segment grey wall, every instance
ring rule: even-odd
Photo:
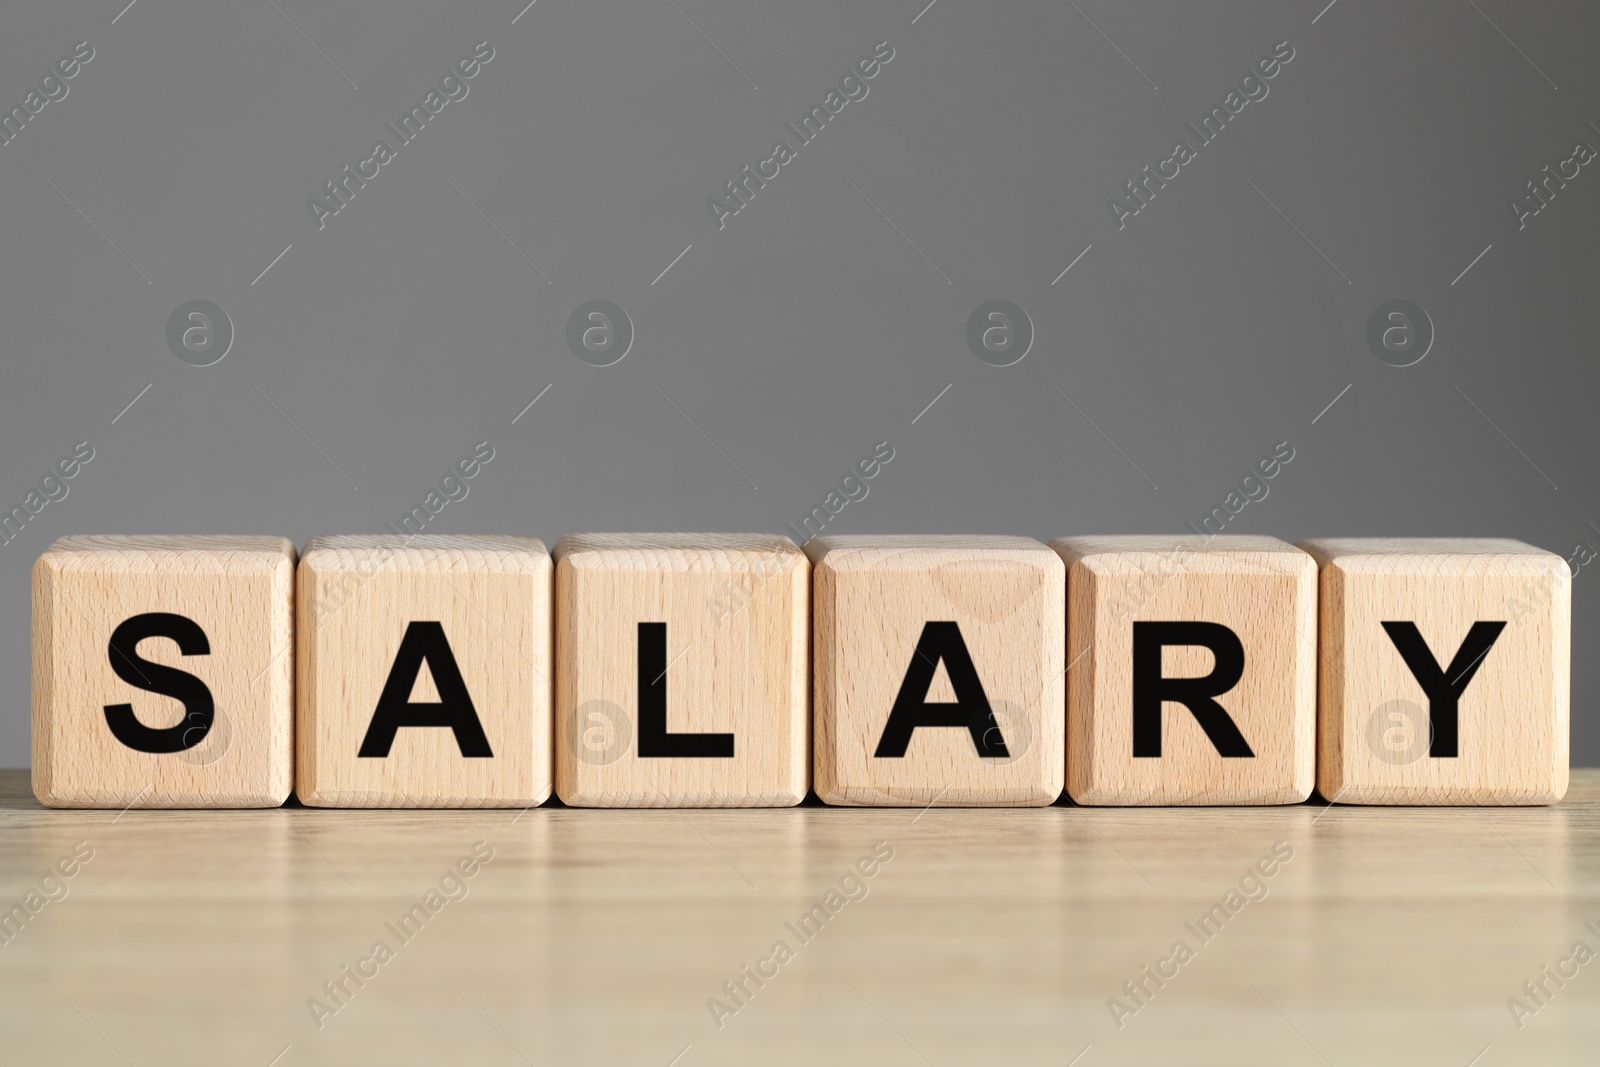
[[[1486,535],[1518,537],[1565,554],[1600,541],[1592,414],[1600,168],[1586,167],[1520,228],[1508,200],[1583,140],[1600,148],[1600,75],[1591,57],[1600,11],[1574,3],[1106,3],[748,3],[708,0],[482,2],[203,2],[98,0],[9,7],[0,20],[0,105],[13,108],[81,40],[95,55],[0,153],[0,503],[11,508],[80,440],[96,457],[0,553],[1,765],[28,761],[28,573],[33,558],[57,535],[96,532],[360,533],[400,519],[476,441],[491,441],[496,457],[429,529],[555,536],[584,529],[781,530],[821,500],[850,464],[887,439],[896,457],[829,528],[837,532],[1151,532],[1176,530],[1213,508],[1258,458],[1288,440],[1296,456],[1231,529],[1280,535]],[[1287,40],[1295,58],[1121,230],[1107,201],[1147,163],[1155,166],[1260,58]],[[1585,654],[1600,628],[1586,567],[1575,582],[1574,762],[1600,764],[1600,672]],[[979,360],[966,343],[968,315],[991,298],[1023,307],[1036,334],[1025,359],[1002,369]],[[624,307],[637,333],[624,360],[596,368],[568,350],[568,316],[601,297]],[[1391,298],[1420,304],[1437,334],[1421,363],[1391,367],[1367,344],[1368,316]],[[236,335],[220,363],[191,367],[168,346],[168,316],[195,298],[223,308]],[[785,131],[880,41],[895,55],[810,145]],[[482,39],[495,54],[409,145],[386,131]],[[721,230],[706,201],[783,136],[797,155]],[[307,202],[383,137],[396,156],[321,230]]]

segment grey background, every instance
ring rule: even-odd
[[[1593,451],[1594,248],[1600,178],[1586,169],[1520,232],[1507,201],[1582,138],[1600,147],[1594,8],[1572,3],[1051,3],[738,3],[731,0],[416,2],[101,0],[8,7],[0,19],[0,104],[9,109],[80,39],[97,55],[0,155],[1,503],[9,510],[81,439],[97,456],[0,554],[0,670],[11,699],[0,725],[0,765],[28,762],[28,568],[52,538],[75,532],[369,533],[407,513],[479,439],[497,456],[429,531],[530,534],[660,529],[773,531],[798,520],[880,439],[897,454],[830,532],[1172,532],[1210,511],[1259,458],[1287,439],[1296,457],[1229,529],[1279,535],[1477,535],[1518,537],[1569,556],[1579,541],[1600,546]],[[320,232],[307,204],[483,38],[496,50],[482,74]],[[720,233],[706,204],[883,39],[894,61]],[[1120,233],[1106,203],[1284,39],[1296,58]],[[1600,764],[1600,673],[1584,653],[1600,627],[1584,570],[1574,585],[1573,759]],[[1368,313],[1392,297],[1422,304],[1438,330],[1427,359],[1401,370],[1379,361],[1364,341]],[[595,297],[620,303],[638,331],[628,358],[606,369],[580,363],[564,342],[568,314]],[[993,297],[1023,306],[1038,334],[1025,360],[997,370],[967,350],[967,315]],[[233,350],[213,367],[186,366],[165,343],[168,314],[190,299],[214,300],[234,321]]]

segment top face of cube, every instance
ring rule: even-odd
[[[239,574],[275,572],[287,567],[292,574],[296,546],[287,538],[272,536],[226,535],[198,536],[136,535],[63,536],[47,548],[37,560],[34,568],[59,574],[112,571],[134,574],[142,570],[174,570],[190,574]]]
[[[1323,564],[1346,574],[1435,574],[1467,577],[1487,574],[1541,576],[1571,575],[1564,558],[1515,539],[1467,538],[1327,538],[1302,541],[1299,546]]]
[[[552,552],[558,567],[578,570],[597,569],[726,573],[750,571],[752,557],[764,557],[771,574],[790,573],[807,565],[804,554],[787,537],[760,534],[671,532],[667,533],[591,533],[566,535],[558,540]]]
[[[1080,567],[1097,575],[1120,576],[1145,573],[1164,564],[1191,574],[1230,573],[1244,568],[1276,574],[1299,575],[1315,568],[1315,564],[1298,548],[1275,537],[1252,535],[1205,536],[1123,535],[1061,538],[1051,542],[1051,547],[1062,553],[1072,567]]]
[[[316,537],[307,543],[300,565],[314,574],[355,571],[369,572],[392,571],[435,573],[533,573],[550,566],[548,550],[540,539],[508,536],[399,535],[337,535]]]
[[[841,573],[864,571],[925,571],[945,565],[1000,563],[1037,568],[1047,574],[1059,570],[1059,557],[1046,546],[1032,538],[1009,536],[954,535],[933,536],[911,535],[829,535],[812,538],[806,542],[805,551],[815,565]]]

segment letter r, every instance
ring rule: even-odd
[[[1245,663],[1244,647],[1233,630],[1218,623],[1194,621],[1133,622],[1132,704],[1133,708],[1133,757],[1138,758],[1159,758],[1162,754],[1162,703],[1169,701],[1185,704],[1223,758],[1253,758],[1255,754],[1224,707],[1214,698],[1233,689],[1242,677]],[[1216,660],[1212,672],[1202,677],[1169,678],[1162,675],[1162,653],[1166,645],[1202,646],[1211,650]]]

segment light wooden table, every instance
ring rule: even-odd
[[[1581,940],[1599,951],[1600,843],[1600,771],[1578,771],[1561,806],[1527,809],[1383,809],[1313,805],[1260,809],[851,810],[419,812],[277,810],[260,812],[44,811],[31,798],[23,772],[0,772],[0,909],[21,901],[82,841],[94,856],[0,947],[0,1062],[7,1064],[646,1064],[1183,1064],[1543,1064],[1600,1062],[1600,961],[1587,964],[1518,1029],[1506,1002]],[[1281,841],[1294,855],[1208,944],[1188,928]],[[880,841],[894,856],[807,944],[785,927],[817,903]],[[495,856],[405,943],[389,927],[482,840]],[[706,1003],[782,938],[795,953],[719,1030]],[[1119,1030],[1107,1002],[1160,958],[1181,938],[1194,954]],[[394,953],[319,1029],[307,1004],[382,939]]]

